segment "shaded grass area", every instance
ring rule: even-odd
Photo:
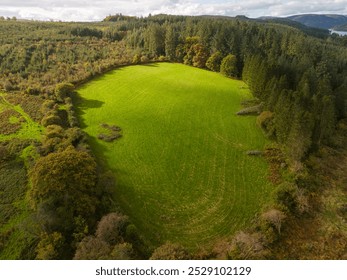
[[[152,245],[158,245],[168,240],[181,243],[192,250],[210,246],[218,239],[229,235],[249,225],[261,208],[270,198],[272,186],[266,179],[267,173],[267,164],[263,158],[246,156],[247,150],[262,150],[266,142],[253,116],[241,117],[235,115],[240,109],[242,100],[251,98],[251,94],[242,81],[232,80],[211,72],[178,64],[161,63],[150,66],[133,66],[118,69],[96,79],[79,89],[79,99],[77,103],[82,126],[91,138],[90,142],[96,155],[106,160],[107,165],[115,172],[117,179],[116,199],[135,225]],[[101,123],[112,123],[122,128],[123,138],[113,143],[106,143],[97,139]]]

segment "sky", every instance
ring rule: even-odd
[[[54,20],[71,21],[100,21],[108,15],[119,13],[126,15],[141,16],[155,15],[160,13],[180,15],[222,15],[229,16],[244,15],[248,17],[254,18],[262,16],[287,16],[297,14],[311,13],[318,14],[326,13],[331,14],[342,14],[347,15],[347,0],[302,0],[300,1],[282,0],[177,0],[72,0],[0,0],[0,16],[11,17],[15,16],[19,19]]]

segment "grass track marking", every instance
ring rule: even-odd
[[[262,159],[255,160],[246,155],[245,151],[250,148],[261,149],[266,142],[256,126],[254,117],[240,118],[234,114],[240,109],[240,101],[250,94],[248,90],[239,91],[243,82],[230,80],[214,73],[177,64],[162,63],[155,67],[137,66],[125,68],[107,74],[100,80],[93,81],[79,90],[83,98],[92,100],[97,99],[105,104],[100,108],[86,108],[81,118],[87,126],[86,130],[91,136],[96,137],[95,127],[101,122],[113,122],[123,128],[123,138],[115,143],[106,144],[99,141],[93,148],[97,154],[98,149],[107,150],[106,157],[116,174],[118,183],[117,192],[120,203],[126,212],[144,235],[154,244],[158,244],[166,240],[177,241],[190,248],[195,249],[234,232],[253,219],[254,215],[268,197],[271,187],[265,180],[266,164]]]

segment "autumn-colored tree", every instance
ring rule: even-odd
[[[220,67],[223,57],[221,53],[222,52],[216,51],[218,52],[213,53],[208,59],[206,63],[206,67],[211,70],[215,72],[219,72],[220,71]]]
[[[275,227],[279,235],[281,232],[281,228],[282,224],[286,217],[286,215],[281,211],[277,209],[270,209],[261,215],[261,218],[266,222]]]
[[[179,244],[174,244],[170,242],[168,242],[163,245],[159,247],[155,250],[154,251],[150,259],[153,260],[186,260],[190,259],[190,255],[188,251],[182,246]]]
[[[87,236],[79,243],[74,257],[75,260],[106,260],[110,259],[110,253],[111,255],[112,248],[108,243],[96,237],[92,236]]]
[[[31,188],[29,194],[30,199],[33,209],[39,210],[46,215],[46,219],[42,221],[43,224],[48,223],[51,230],[58,230],[62,232],[70,231],[75,217],[80,216],[90,221],[93,219],[98,203],[95,186],[96,184],[96,165],[95,161],[88,153],[75,150],[71,145],[65,150],[61,152],[52,153],[45,157],[39,158],[29,173]]]
[[[203,68],[205,67],[207,59],[209,54],[207,48],[205,47],[201,44],[196,44],[193,46],[194,54],[192,61],[194,67]]]
[[[229,259],[238,259],[242,260],[257,259],[264,259],[269,253],[265,247],[263,243],[263,238],[260,232],[252,233],[248,233],[241,231],[234,236],[231,247],[228,253]]]
[[[115,245],[115,244],[123,241],[123,235],[125,234],[126,228],[126,227],[129,223],[128,217],[122,214],[118,213],[110,213],[102,217],[102,218],[98,224],[96,232],[96,237],[97,237],[111,245]]]
[[[223,58],[223,59],[221,63],[220,70],[220,72],[224,75],[228,77],[236,77],[238,73],[237,72],[237,60],[235,55],[230,54]]]

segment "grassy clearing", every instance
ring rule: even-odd
[[[260,130],[255,123],[255,117],[241,117],[234,114],[240,110],[240,101],[252,97],[242,81],[228,79],[215,73],[178,64],[161,63],[143,66],[134,66],[118,69],[96,79],[79,89],[79,114],[85,130],[91,137],[91,145],[97,155],[104,159],[117,176],[117,198],[125,212],[150,242],[156,245],[168,240],[181,243],[192,249],[210,245],[219,238],[224,237],[250,224],[259,210],[268,200],[272,187],[266,179],[267,171],[267,164],[262,158],[246,156],[246,152],[263,148],[266,142]],[[97,139],[98,134],[102,132],[102,122],[122,127],[123,137],[110,144]]]
[[[4,119],[0,120],[3,126],[8,125],[18,125],[18,129],[16,129],[10,133],[6,133],[0,134],[0,141],[10,140],[14,138],[25,139],[38,140],[41,138],[43,127],[35,121],[24,111],[20,105],[14,105],[6,100],[6,94],[0,93],[0,112],[9,111],[9,110],[15,112]]]

